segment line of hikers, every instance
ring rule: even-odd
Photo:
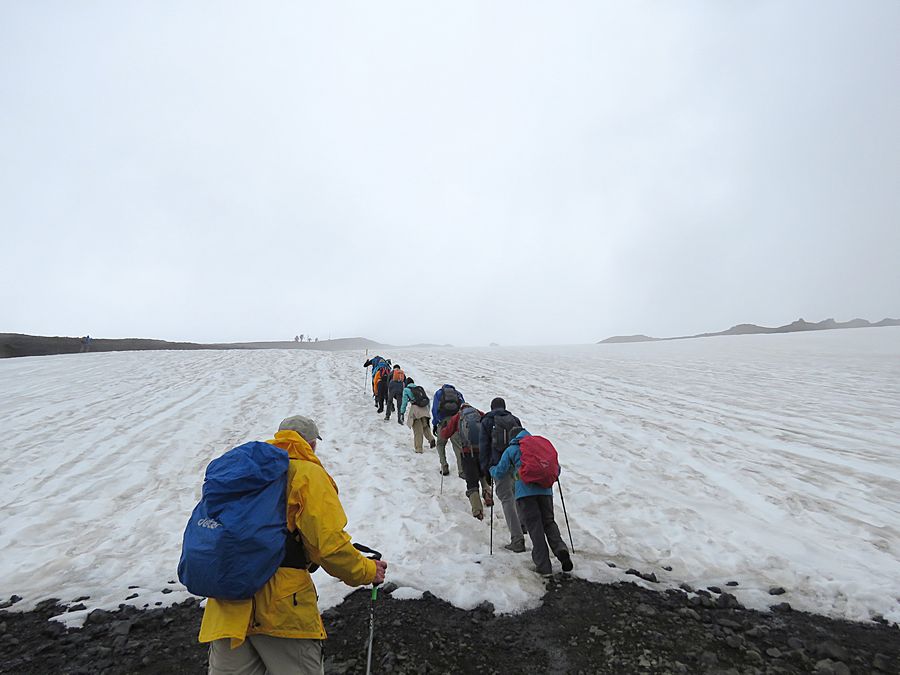
[[[485,413],[466,402],[462,393],[449,383],[434,392],[433,398],[398,366],[380,356],[373,356],[362,365],[372,368],[372,391],[378,413],[384,413],[387,422],[396,409],[398,423],[405,423],[412,429],[415,453],[424,453],[423,436],[437,452],[442,476],[449,475],[446,447],[449,442],[454,452],[458,476],[464,480],[473,518],[484,520],[484,506],[493,506],[495,496],[499,499],[510,534],[510,542],[503,547],[517,553],[526,551],[524,533],[528,533],[532,543],[532,558],[537,572],[545,576],[553,573],[549,551],[561,562],[563,571],[571,571],[574,565],[554,518],[552,486],[560,474],[556,452],[548,440],[530,434],[515,415],[507,411],[504,399],[496,396],[491,402],[489,412]]]
[[[190,593],[208,598],[200,628],[199,642],[209,644],[209,675],[294,672],[324,675],[323,641],[327,637],[317,605],[317,593],[311,574],[318,566],[350,586],[373,584],[369,653],[371,663],[375,591],[373,586],[384,582],[388,565],[376,552],[351,541],[336,484],[316,454],[321,437],[315,420],[296,414],[283,420],[273,438],[265,442],[252,441],[233,448],[208,464],[200,500],[193,511],[184,532],[178,577]],[[555,450],[547,439],[530,435],[507,409],[502,398],[495,398],[487,415],[466,403],[461,392],[447,383],[435,392],[432,406],[426,392],[387,360],[376,356],[365,363],[381,374],[373,387],[379,412],[387,411],[387,421],[396,407],[400,424],[409,410],[408,424],[413,428],[416,452],[423,452],[423,435],[438,452],[442,477],[449,474],[445,445],[450,442],[456,456],[458,474],[464,478],[474,517],[484,519],[481,497],[491,507],[495,487],[511,534],[507,550],[524,552],[524,532],[532,538],[535,571],[548,576],[552,570],[547,544],[567,572],[573,565],[553,515],[553,483],[558,479],[559,467]]]

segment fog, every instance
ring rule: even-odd
[[[900,316],[900,89],[898,85],[900,2],[865,2],[396,3],[6,2],[0,13],[0,331],[204,341],[287,339],[299,333],[325,338],[360,335],[392,343],[531,344],[593,342],[614,334],[678,335],[726,328],[734,323]]]

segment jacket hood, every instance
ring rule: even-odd
[[[310,461],[321,466],[321,462],[313,451],[309,443],[295,431],[291,430],[283,430],[276,433],[275,438],[266,442],[286,451],[290,459],[298,459]]]
[[[524,429],[516,435],[512,440],[517,441],[527,436],[531,436],[531,434],[525,429]]]

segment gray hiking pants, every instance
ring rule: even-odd
[[[508,473],[502,478],[495,481],[494,488],[494,492],[495,498],[500,500],[506,522],[510,532],[510,537],[511,543],[524,542],[524,536],[522,527],[517,510],[514,488],[514,479],[512,473]]]
[[[548,548],[553,551],[555,557],[559,558],[560,553],[567,549],[554,518],[552,495],[537,495],[517,499],[519,512],[532,541],[532,559],[539,574],[551,574],[552,568]]]

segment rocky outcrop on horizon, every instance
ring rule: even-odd
[[[331,351],[388,348],[393,347],[363,337],[354,337],[310,342],[281,341],[207,344],[186,342],[173,342],[162,340],[139,338],[112,339],[92,338],[89,352],[164,350],[220,350],[243,349],[301,349]],[[0,358],[52,355],[78,353],[83,350],[82,337],[38,336],[10,333],[0,333]]]
[[[614,336],[598,342],[598,344],[605,344],[687,339],[731,335],[768,334],[854,328],[900,326],[900,319],[886,318],[874,323],[867,320],[858,318],[844,322],[839,322],[832,318],[813,323],[805,321],[802,317],[792,323],[776,327],[768,327],[751,324],[739,324],[723,331],[684,336],[661,338],[655,338],[644,335]]]

